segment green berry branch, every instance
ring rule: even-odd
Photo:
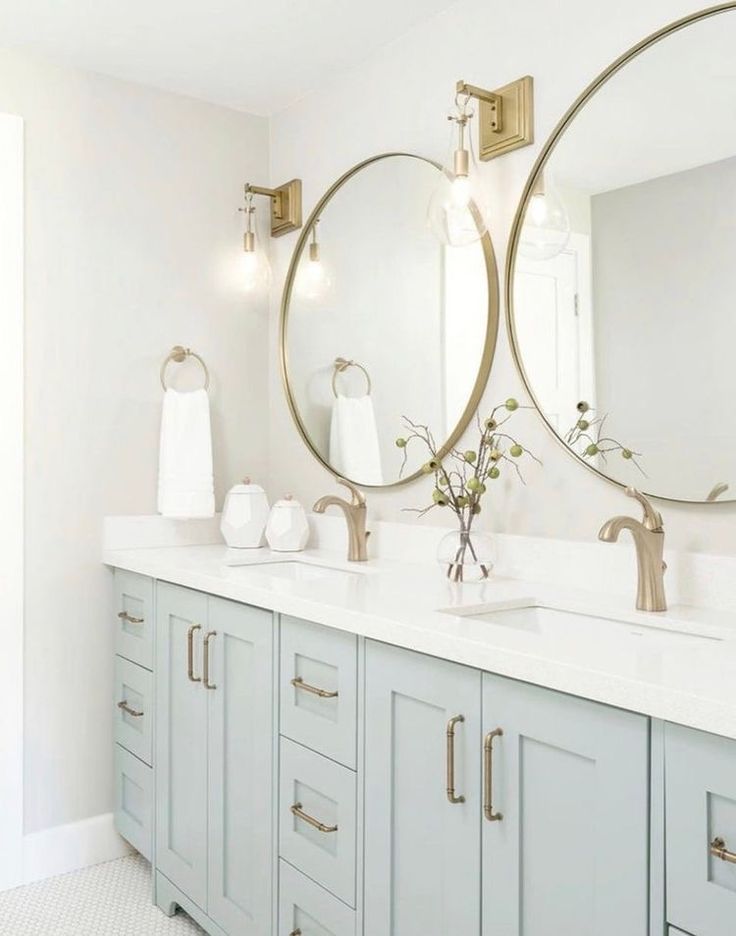
[[[488,482],[498,480],[505,468],[514,471],[521,482],[525,483],[519,465],[523,458],[528,457],[541,464],[539,460],[504,428],[516,411],[533,407],[521,407],[516,399],[510,398],[494,408],[489,417],[484,420],[477,417],[479,439],[478,448],[463,451],[453,448],[446,452],[440,450],[429,427],[403,417],[404,424],[409,431],[406,436],[396,439],[396,446],[403,451],[402,475],[407,463],[409,447],[418,443],[426,448],[430,457],[422,467],[423,473],[434,476],[435,487],[432,493],[432,503],[424,508],[404,508],[421,516],[436,508],[449,508],[457,516],[460,527],[460,539],[457,552],[447,571],[448,578],[458,582],[463,580],[463,565],[468,552],[475,562],[477,557],[472,541],[471,532],[473,521],[482,511],[481,501],[488,489]],[[481,566],[484,578],[488,577],[491,569]]]
[[[576,405],[579,416],[576,422],[565,437],[565,442],[572,448],[576,450],[583,459],[599,456],[603,462],[607,463],[607,456],[613,453],[619,453],[624,460],[633,462],[642,474],[646,475],[638,460],[643,455],[625,446],[615,439],[604,435],[604,430],[607,414],[599,417],[591,415],[594,411],[586,401],[581,401]]]

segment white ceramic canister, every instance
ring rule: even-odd
[[[309,537],[309,527],[307,517],[303,507],[299,502],[293,499],[292,495],[288,495],[283,499],[278,501],[272,506],[266,529],[266,538],[271,550],[288,552],[302,550],[306,547]]]
[[[257,548],[264,545],[263,535],[269,514],[269,505],[266,493],[260,485],[252,483],[250,478],[245,478],[242,482],[235,485],[227,493],[222,513],[220,528],[226,544],[233,548]]]

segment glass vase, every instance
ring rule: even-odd
[[[492,538],[487,534],[474,530],[457,530],[446,534],[442,539],[438,547],[437,558],[440,565],[444,567],[448,581],[462,583],[481,583],[488,579],[493,568],[494,546]]]

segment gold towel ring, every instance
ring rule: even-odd
[[[341,357],[337,357],[334,363],[334,370],[332,380],[332,388],[334,396],[337,397],[338,395],[336,382],[338,374],[342,373],[350,367],[354,367],[362,371],[366,379],[367,387],[367,394],[371,395],[372,386],[371,379],[365,367],[359,363],[353,360],[348,360]]]
[[[200,364],[204,372],[205,381],[203,389],[208,390],[210,383],[210,378],[208,369],[203,359],[200,355],[188,348],[178,345],[173,347],[171,351],[163,361],[160,372],[160,379],[162,387],[164,391],[168,390],[165,377],[167,367],[170,362],[178,363],[182,363],[189,357],[196,359]]]

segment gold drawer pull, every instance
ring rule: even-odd
[[[217,631],[210,631],[205,636],[203,644],[203,675],[202,679],[205,689],[214,690],[218,687],[209,681],[210,671],[210,640],[217,635]]]
[[[464,795],[456,795],[455,788],[455,726],[459,723],[463,723],[465,719],[463,715],[457,715],[450,719],[447,724],[446,735],[446,791],[448,800],[452,804],[458,804],[466,802]]]
[[[304,682],[302,677],[296,677],[291,680],[291,684],[294,688],[302,690],[322,698],[334,698],[338,697],[338,691],[330,691],[313,686]]]
[[[195,675],[194,670],[194,660],[193,637],[195,632],[202,629],[200,624],[193,624],[188,628],[187,635],[187,671],[188,679],[193,682],[201,682],[201,677]]]
[[[503,736],[503,731],[500,727],[486,734],[484,742],[484,767],[485,771],[484,784],[484,814],[486,819],[490,822],[501,821],[503,817],[502,813],[493,811],[493,790],[492,786],[493,774],[493,742],[495,738]]]
[[[130,624],[139,625],[144,623],[144,618],[137,618],[132,616],[126,611],[120,611],[117,616],[120,620]]]
[[[719,859],[729,863],[736,864],[736,853],[729,851],[726,846],[724,839],[720,837],[716,837],[710,845],[710,854]]]
[[[310,825],[314,828],[323,833],[335,833],[338,829],[338,825],[328,826],[319,821],[303,811],[301,802],[297,802],[289,808],[293,815]]]
[[[117,703],[117,707],[129,715],[136,718],[144,716],[144,712],[136,710],[129,706],[128,702],[125,699]]]

